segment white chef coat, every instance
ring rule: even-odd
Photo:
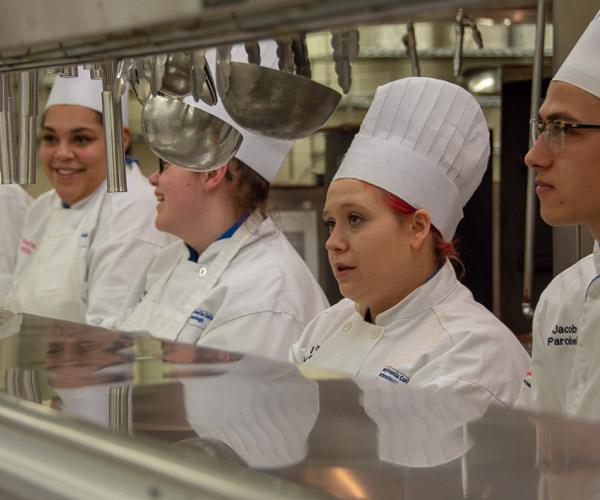
[[[0,185],[0,210],[2,215],[0,218],[0,295],[4,296],[10,293],[12,283],[12,279],[16,264],[17,258],[17,251],[24,223],[26,211],[34,200],[20,185]]]
[[[204,372],[202,376],[183,377],[179,379],[184,388],[184,400],[187,420],[199,437],[213,439],[226,444],[249,466],[255,468],[280,468],[290,466],[304,460],[308,451],[307,440],[317,418],[319,409],[318,383],[301,375],[297,368],[291,364],[266,362],[261,358],[245,356],[241,360],[233,362],[196,365],[198,370]]]
[[[592,255],[587,256],[555,277],[542,294],[536,307],[533,324],[532,369],[525,379],[517,405],[542,411],[595,420],[600,419],[600,330],[600,249],[596,241]]]
[[[287,360],[289,346],[298,340],[307,323],[328,306],[324,293],[302,259],[270,218],[264,218],[256,211],[235,232],[231,238],[220,239],[211,244],[199,257],[197,262],[189,260],[190,253],[184,242],[178,242],[166,248],[154,257],[132,288],[116,324],[117,329],[130,330],[145,330],[156,336],[225,350],[256,354],[261,356]],[[234,244],[237,238],[242,247],[231,252],[231,239]],[[205,281],[212,276],[214,283],[205,289]],[[221,268],[213,275],[215,268]]]
[[[298,343],[292,346],[291,353],[292,360],[297,363],[305,363],[385,384],[407,384],[429,388],[465,397],[473,401],[498,402],[511,406],[517,398],[522,381],[530,363],[529,356],[514,335],[492,313],[474,300],[471,292],[458,281],[451,263],[447,263],[429,280],[396,305],[376,317],[375,324],[364,321],[365,309],[347,298],[319,315],[308,326]]]
[[[105,181],[88,197],[66,208],[54,189],[39,196],[28,210],[19,249],[13,284],[12,295],[22,306],[24,312],[47,317],[111,327],[132,282],[153,254],[176,239],[172,236],[155,229],[156,202],[151,185],[134,162],[127,166],[128,193],[107,193]]]

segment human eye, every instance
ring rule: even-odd
[[[335,221],[332,219],[326,219],[322,222],[324,222],[324,225],[329,233],[330,234],[331,234],[335,226]]]
[[[85,145],[91,142],[92,140],[91,138],[85,135],[76,135],[73,139],[73,141],[77,144],[81,145]]]
[[[350,214],[348,217],[348,221],[350,225],[355,226],[361,223],[365,220],[362,216],[355,214]]]
[[[42,135],[42,141],[47,144],[52,144],[56,142],[57,140],[55,136],[51,134],[47,133],[46,133]]]

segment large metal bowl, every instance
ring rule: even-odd
[[[195,171],[204,171],[213,170],[226,164],[237,152],[242,142],[242,136],[237,130],[222,120],[202,110],[175,99],[162,96],[149,96],[143,104],[141,118],[141,126],[142,134],[149,148],[158,156],[167,162],[180,167]]]
[[[341,98],[340,94],[332,89],[304,77],[249,63],[217,61],[217,87],[224,106],[234,121],[246,129],[254,133],[278,138],[292,140],[305,137],[319,129],[327,120],[335,110]]]

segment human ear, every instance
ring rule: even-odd
[[[411,216],[410,225],[410,238],[411,248],[415,250],[419,249],[423,244],[430,232],[431,226],[431,219],[430,214],[425,210],[419,209]]]
[[[203,181],[204,186],[207,191],[211,191],[218,187],[222,183],[226,176],[228,166],[227,164],[217,169],[206,172],[203,172]]]

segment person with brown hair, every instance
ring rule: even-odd
[[[257,135],[235,124],[220,101],[212,107],[196,103],[203,110],[225,121],[241,133],[243,142],[233,159],[213,170],[198,172],[161,162],[159,170],[150,177],[159,203],[155,223],[157,228],[175,235],[183,240],[163,250],[151,261],[131,290],[116,328],[128,330],[145,330],[157,337],[226,350],[255,354],[276,359],[287,359],[288,347],[296,341],[310,320],[328,306],[324,293],[300,256],[273,222],[267,209],[269,186],[290,150],[294,142]]]

